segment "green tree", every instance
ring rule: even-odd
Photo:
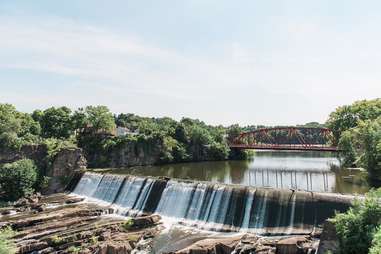
[[[230,125],[232,126],[228,127],[227,132],[227,138],[229,143],[232,143],[235,139],[236,138],[243,132],[242,128],[237,124],[235,125]]]
[[[4,164],[0,169],[0,188],[4,195],[6,200],[14,201],[26,195],[33,193],[35,184],[37,179],[37,168],[33,161],[28,159],[23,159],[18,161],[11,163]]]
[[[381,117],[374,120],[359,121],[358,126],[342,133],[341,137],[339,141],[339,146],[344,152],[344,161],[346,165],[357,165],[366,168],[369,172],[372,178],[381,179]]]
[[[338,143],[342,133],[345,131],[355,127],[359,124],[360,121],[373,120],[381,116],[381,98],[377,98],[379,99],[357,101],[351,105],[348,105],[340,107],[330,114],[329,118],[326,124],[332,131],[335,139],[335,144]]]
[[[9,104],[0,104],[0,147],[7,148],[20,148],[23,144],[28,143],[32,143],[37,142],[40,131],[40,125],[35,121],[32,118],[29,114],[18,112],[14,106]]]
[[[58,108],[52,107],[47,109],[43,111],[37,110],[32,113],[34,120],[39,122],[42,130],[41,135],[45,138],[59,138],[64,139],[68,138],[72,135],[74,130],[71,115],[71,110],[67,107],[63,106]]]
[[[93,128],[97,130],[105,130],[109,131],[115,128],[115,122],[113,114],[112,114],[106,106],[87,106],[85,109],[86,120],[92,127]]]

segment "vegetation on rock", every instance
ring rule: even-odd
[[[0,167],[0,189],[2,193],[5,200],[13,201],[25,196],[33,193],[34,189],[37,179],[37,168],[32,160],[27,159],[23,159],[15,162],[5,164]]]

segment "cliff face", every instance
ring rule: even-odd
[[[152,145],[133,142],[129,142],[124,144],[117,147],[110,151],[110,158],[109,167],[127,167],[134,166],[151,165],[156,164],[160,162],[161,152],[161,147],[158,145]]]
[[[55,156],[49,169],[47,175],[50,179],[48,189],[44,191],[48,193],[60,192],[64,191],[66,186],[70,181],[71,179],[78,171],[86,169],[87,161],[82,152],[82,149],[78,148],[69,148],[62,150]]]
[[[47,147],[43,145],[25,145],[18,151],[13,150],[9,149],[2,149],[0,152],[0,164],[13,162],[17,160],[24,159],[30,159],[34,161],[41,170],[45,170],[46,166],[45,159],[48,153],[47,152]]]
[[[13,162],[22,159],[30,159],[34,161],[38,167],[40,176],[45,176],[50,178],[48,188],[43,190],[44,193],[50,193],[63,191],[73,175],[78,171],[87,167],[87,161],[83,154],[82,149],[76,148],[61,149],[49,164],[47,157],[48,153],[46,145],[25,145],[19,150],[8,150],[4,149],[0,151],[0,164]]]

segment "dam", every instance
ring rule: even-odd
[[[102,202],[112,206],[117,214],[127,216],[134,216],[138,214],[158,214],[163,217],[172,219],[181,223],[203,229],[224,232],[250,232],[262,235],[281,235],[310,234],[328,218],[333,216],[336,211],[342,212],[348,209],[354,196],[346,195],[295,190],[263,188],[196,181],[191,181],[161,178],[125,175],[103,174],[86,172],[81,177],[71,193],[99,202]]]

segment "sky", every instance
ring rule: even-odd
[[[73,109],[89,105],[107,105],[113,113],[127,112],[147,116],[168,116],[179,120],[182,116],[202,119],[205,123],[229,125],[235,123],[241,124],[292,125],[314,121],[323,122],[336,107],[358,100],[381,97],[381,0],[320,0],[316,1],[296,0],[239,0],[235,1],[215,0],[68,0],[62,1],[40,0],[0,0],[0,103],[12,103],[21,111],[30,112],[37,108],[66,105]]]

